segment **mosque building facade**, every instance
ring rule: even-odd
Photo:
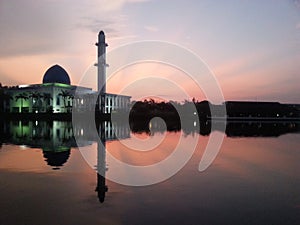
[[[92,110],[97,110],[105,114],[109,114],[118,111],[125,111],[129,110],[130,102],[130,96],[121,95],[106,93],[106,74],[105,49],[107,45],[105,42],[105,36],[103,31],[101,31],[98,36],[98,61],[97,65],[98,69],[98,91],[95,91],[90,88],[81,86],[71,85],[71,81],[69,76],[65,69],[58,65],[54,65],[47,70],[44,75],[41,84],[21,85],[7,89],[7,91],[10,96],[10,100],[5,111],[13,113],[68,113],[76,111],[80,112]]]

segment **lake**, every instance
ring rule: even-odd
[[[295,122],[275,123],[250,122],[228,123],[225,131],[207,129],[201,125],[193,130],[185,130],[184,128],[168,129],[153,124],[148,127],[138,127],[106,123],[96,128],[98,133],[93,132],[94,128],[84,124],[74,127],[71,122],[61,121],[2,121],[0,125],[1,137],[0,162],[1,183],[0,188],[0,225],[95,224],[126,224],[130,225],[151,224],[185,224],[189,225],[208,224],[300,224],[300,124]],[[121,161],[139,168],[143,168],[162,162],[172,154],[176,148],[192,157],[173,175],[156,183],[144,186],[134,182],[146,182],[151,178],[156,179],[168,171],[157,170],[138,178],[112,160]],[[213,134],[226,134],[220,149],[212,162],[205,170],[200,172],[198,168],[209,140]],[[124,182],[133,182],[133,186],[124,185]],[[172,163],[180,162],[180,158]],[[195,143],[191,149],[191,143]]]

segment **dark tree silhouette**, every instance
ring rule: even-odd
[[[15,96],[15,99],[17,102],[20,98],[21,102],[21,107],[19,111],[20,112],[22,112],[23,106],[23,101],[28,99],[28,95],[25,93],[19,93],[19,94]]]
[[[74,97],[70,92],[65,90],[61,90],[61,92],[57,95],[60,96],[61,96],[63,100],[64,108],[67,108],[67,104],[66,103],[67,99],[69,99],[73,100],[74,98]]]
[[[49,112],[53,112],[53,108],[51,104],[50,103],[52,99],[53,101],[53,99],[49,93],[44,93],[43,92],[42,97],[45,103],[46,107],[46,111]]]
[[[7,87],[3,87],[1,83],[0,84],[0,112],[4,112],[6,107],[5,107],[8,102],[12,99],[11,95],[6,91]]]

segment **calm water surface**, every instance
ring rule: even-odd
[[[85,130],[72,130],[67,122],[39,123],[34,122],[16,122],[2,125],[2,146],[0,150],[0,171],[1,175],[0,196],[0,225],[81,224],[191,224],[300,224],[300,129],[285,130],[276,134],[276,126],[268,131],[244,133],[240,129],[226,130],[227,135],[219,153],[211,166],[203,172],[198,172],[198,166],[210,135],[201,135],[197,132],[185,133],[181,130],[176,132],[165,132],[161,131],[132,133],[128,130],[121,130],[122,141],[117,140],[107,130],[106,143],[107,151],[122,161],[137,165],[148,165],[162,160],[172,153],[180,137],[184,133],[182,141],[188,143],[193,139],[199,138],[197,148],[189,162],[176,175],[161,183],[144,187],[134,187],[121,185],[97,175],[95,168],[91,168],[77,148],[71,132],[83,134]],[[130,143],[134,136],[148,143],[164,140],[154,149],[148,152],[132,151],[123,143]],[[97,144],[91,137],[80,143],[84,151],[96,152]],[[104,191],[106,197],[98,197],[97,189]],[[107,173],[111,170],[109,161],[105,161]],[[290,129],[296,124],[283,124]]]

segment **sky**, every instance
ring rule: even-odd
[[[205,65],[211,73],[226,100],[277,101],[285,103],[300,103],[300,0],[143,0],[25,0],[0,0],[0,81],[3,85],[40,84],[45,71],[54,64],[59,64],[68,72],[74,85],[85,85],[84,80],[88,71],[93,71],[93,65],[96,61],[96,45],[98,31],[104,30],[108,45],[107,52],[115,51],[122,46],[150,40],[156,40],[175,45],[199,58],[199,63]],[[194,79],[177,65],[168,65],[157,62],[140,62],[117,71],[107,85],[107,92],[127,94],[138,100],[144,97],[155,97],[163,99],[181,101],[194,97],[199,100],[208,99],[207,92],[211,87],[206,82],[197,85]],[[96,73],[87,84],[90,88],[96,89]],[[203,74],[195,72],[192,77],[201,78]],[[114,60],[123,60],[116,58],[106,63],[113,66]],[[188,67],[189,61],[183,56],[182,60]],[[166,55],[160,47],[156,51]],[[136,50],[127,54],[138,54]]]

